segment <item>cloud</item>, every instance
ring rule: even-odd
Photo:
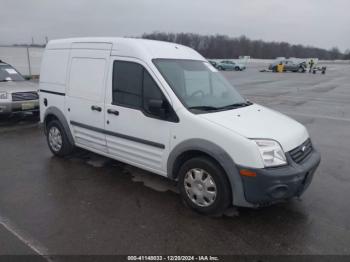
[[[164,0],[64,0],[57,1],[50,0],[1,0],[0,16],[2,21],[0,25],[0,43],[7,43],[30,42],[32,35],[37,43],[42,43],[46,35],[51,39],[78,36],[133,36],[140,35],[145,32],[159,31],[172,32],[192,32],[204,34],[226,34],[232,36],[238,36],[243,34],[253,39],[261,39],[269,41],[284,41],[328,48],[337,46],[344,50],[350,47],[350,17],[347,13],[350,8],[350,1],[344,0],[296,0],[292,1],[270,0],[223,0],[219,1],[205,0],[178,0],[174,1]]]

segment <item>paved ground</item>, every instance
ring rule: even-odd
[[[294,200],[289,203],[258,210],[239,209],[239,216],[218,218],[203,217],[185,208],[180,201],[173,184],[162,178],[123,164],[81,151],[70,159],[59,159],[52,156],[47,147],[45,138],[33,119],[10,123],[2,121],[0,131],[0,254],[29,254],[33,253],[50,254],[206,254],[350,254],[350,210],[349,206],[350,192],[350,160],[350,66],[332,65],[326,75],[299,74],[295,73],[278,74],[258,72],[256,67],[252,67],[245,72],[227,72],[223,73],[239,88],[240,92],[253,101],[271,107],[289,115],[306,125],[316,146],[321,152],[323,160],[312,184],[301,200]]]

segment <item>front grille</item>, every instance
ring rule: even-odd
[[[310,154],[313,150],[313,147],[310,139],[307,139],[305,142],[296,148],[290,151],[289,153],[294,162],[298,163],[299,164],[303,162]]]
[[[17,93],[12,93],[12,101],[20,101],[33,100],[37,100],[39,97],[37,92],[15,92]]]

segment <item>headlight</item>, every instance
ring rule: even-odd
[[[266,140],[260,139],[258,140],[254,140],[256,143],[258,147],[265,166],[266,167],[272,167],[277,166],[286,165],[287,163],[284,151],[283,150],[278,142],[273,140]]]
[[[0,92],[0,99],[8,99],[8,94],[5,92]]]

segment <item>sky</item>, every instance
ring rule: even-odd
[[[138,36],[156,31],[177,33],[178,32],[187,32],[203,34],[223,34],[235,37],[243,35],[255,40],[260,39],[267,41],[284,41],[294,44],[309,45],[329,49],[333,47],[339,47],[342,52],[350,48],[350,0],[294,0],[290,1],[280,0],[121,0],[0,0],[0,44],[30,43],[33,37],[36,44],[44,43],[46,36],[50,39],[85,36]]]

